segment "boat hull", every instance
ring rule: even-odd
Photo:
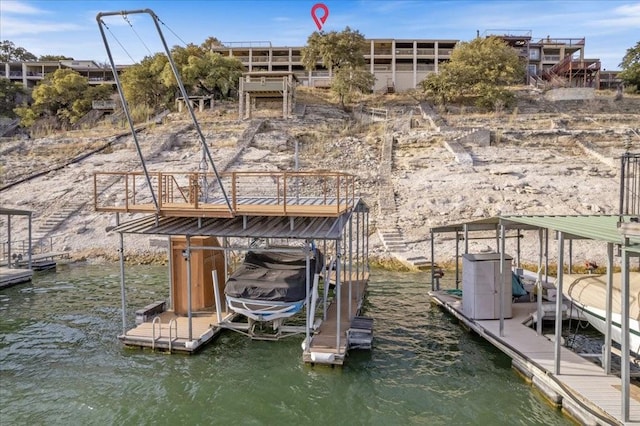
[[[562,278],[567,285],[563,289],[564,296],[570,300],[585,316],[591,325],[606,336],[606,298],[607,279],[606,275],[575,275],[567,274]],[[640,353],[640,272],[631,272],[629,276],[629,336],[630,350],[636,354]],[[611,292],[612,301],[611,306],[611,339],[620,344],[622,340],[621,325],[621,308],[622,304],[621,289],[621,274],[616,272],[613,276]]]

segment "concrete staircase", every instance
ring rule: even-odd
[[[85,203],[75,201],[75,202],[66,204],[41,220],[37,220],[34,226],[35,230],[32,235],[33,246],[36,247],[47,244],[47,238],[51,236],[56,231],[68,220],[70,216],[81,210]]]
[[[390,227],[386,228],[378,229],[378,235],[385,249],[397,259],[415,268],[421,269],[424,268],[429,268],[431,264],[430,260],[420,254],[413,252],[408,246],[404,235],[401,230],[396,227]]]
[[[397,225],[397,206],[395,200],[394,188],[390,179],[393,165],[393,132],[410,125],[412,115],[408,113],[407,117],[401,117],[395,120],[388,128],[383,147],[380,164],[380,169],[381,182],[379,192],[379,210],[381,222],[378,228],[378,234],[381,241],[386,250],[395,258],[413,267],[418,268],[424,267],[431,264],[429,260],[418,254],[412,253],[407,244],[404,235]]]

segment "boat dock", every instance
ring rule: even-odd
[[[538,335],[535,330],[524,325],[536,308],[536,303],[512,303],[512,317],[504,320],[503,332],[500,336],[500,321],[495,319],[483,320],[473,320],[463,314],[462,300],[444,291],[429,291],[431,301],[453,315],[465,325],[512,358],[512,366],[522,374],[552,402],[583,424],[640,424],[640,388],[632,384],[629,422],[623,422],[621,381],[619,377],[605,374],[603,368],[581,357],[567,348],[562,347],[560,374],[555,374],[554,343],[542,335]]]
[[[305,344],[306,349],[303,355],[304,362],[312,364],[322,364],[343,365],[348,349],[357,346],[361,339],[356,339],[350,331],[357,328],[362,335],[362,328],[356,322],[362,322],[360,315],[363,301],[367,286],[369,273],[367,272],[362,279],[353,279],[350,283],[346,281],[340,288],[341,295],[340,299],[341,304],[334,300],[328,307],[325,319],[310,337],[310,344]],[[368,329],[369,333],[363,332],[372,338],[372,330]]]
[[[118,336],[125,345],[142,348],[147,347],[153,350],[176,352],[193,353],[209,342],[220,333],[222,329],[219,325],[216,312],[198,312],[193,314],[190,323],[188,317],[178,315],[170,311],[163,311],[139,323],[133,328]],[[224,320],[229,319],[229,315],[225,315]]]
[[[7,287],[25,282],[31,281],[33,275],[33,271],[28,269],[19,269],[4,267],[0,267],[0,289]]]

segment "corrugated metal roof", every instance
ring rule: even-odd
[[[155,216],[151,215],[124,223],[114,228],[114,232],[156,235],[178,235],[201,236],[234,237],[263,238],[327,239],[339,239],[342,235],[344,226],[348,223],[349,212],[337,217],[289,217],[275,216],[221,218],[162,217],[158,217],[157,222]]]
[[[588,239],[621,245],[623,241],[623,235],[618,225],[621,219],[623,223],[630,223],[633,216],[605,215],[558,215],[542,216],[524,215],[522,216],[502,216],[430,228],[434,233],[455,232],[463,232],[466,224],[467,230],[474,231],[497,229],[501,222],[509,229],[538,229],[542,228],[564,233],[567,238],[577,238]],[[629,241],[627,248],[631,250],[640,252],[640,236],[628,235]]]

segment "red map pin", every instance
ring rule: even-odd
[[[325,4],[321,3],[316,3],[311,9],[311,15],[319,31],[321,31],[323,26],[327,19],[329,15],[329,9]],[[319,9],[323,11],[323,15],[319,17],[317,13]]]

